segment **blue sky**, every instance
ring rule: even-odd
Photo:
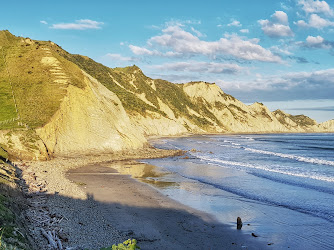
[[[52,40],[71,53],[86,55],[99,62],[111,67],[126,66],[136,64],[150,77],[166,79],[177,83],[200,80],[217,83],[225,92],[231,94],[245,103],[262,102],[272,110],[280,108],[292,114],[306,114],[320,122],[334,118],[334,0],[321,1],[317,0],[293,0],[275,1],[271,0],[197,1],[148,1],[53,1],[8,1],[1,6],[0,29],[7,29],[15,35],[41,40]]]

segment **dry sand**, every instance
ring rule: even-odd
[[[119,154],[56,159],[48,162],[32,162],[24,164],[18,164],[22,170],[23,182],[28,198],[28,204],[26,212],[29,221],[28,226],[37,248],[42,249],[49,249],[47,240],[40,234],[40,228],[52,232],[60,239],[64,248],[73,249],[97,249],[121,242],[129,238],[136,238],[141,249],[263,249],[269,246],[248,235],[245,235],[240,231],[219,223],[210,215],[185,206],[165,196],[150,186],[117,171],[120,167],[128,164],[137,165],[127,159],[160,157],[177,153],[161,150],[147,149],[135,153]]]

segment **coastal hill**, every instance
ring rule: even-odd
[[[222,91],[216,84],[203,82],[192,82],[184,84],[175,84],[164,80],[148,78],[137,66],[121,68],[109,68],[85,56],[70,54],[51,41],[36,41],[29,38],[16,37],[8,31],[0,31],[0,145],[11,157],[23,159],[46,159],[56,155],[68,155],[80,153],[109,152],[141,148],[148,145],[147,136],[164,136],[188,134],[225,133],[321,132],[334,132],[334,120],[319,124],[310,118],[303,115],[294,116],[279,110],[272,112],[261,103],[247,105]]]

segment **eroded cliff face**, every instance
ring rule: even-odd
[[[73,86],[68,87],[66,96],[61,104],[60,108],[47,125],[41,128],[37,129],[37,133],[44,142],[51,154],[58,155],[66,155],[76,153],[90,153],[126,150],[127,149],[134,149],[143,147],[147,142],[142,133],[138,133],[137,129],[133,126],[119,99],[115,94],[108,90],[95,79],[85,73],[85,82],[86,86],[83,90]]]
[[[324,122],[320,124],[319,125],[320,129],[322,129],[324,131],[330,132],[334,132],[334,119],[332,120],[331,120]]]
[[[70,54],[54,43],[20,38],[0,31],[0,42],[4,67],[0,67],[0,80],[2,94],[9,97],[1,99],[0,107],[9,107],[0,114],[0,143],[8,152],[21,158],[38,159],[46,159],[56,155],[65,155],[107,152],[141,148],[147,145],[146,136],[163,136],[205,133],[264,133],[287,132],[334,132],[334,120],[319,124],[308,117],[301,115],[294,116],[279,110],[272,112],[260,102],[248,105],[225,93],[215,84],[203,82],[194,82],[183,84],[175,84],[159,79],[150,79],[136,66],[112,69],[83,56]],[[10,82],[8,72],[14,76]],[[10,83],[14,86],[14,93],[10,89]]]
[[[194,103],[205,103],[209,110],[217,119],[222,124],[215,124],[218,133],[224,128],[223,132],[239,132],[243,133],[247,132],[251,133],[258,132],[263,133],[267,132],[271,133],[276,132],[294,132],[321,131],[323,127],[319,127],[315,121],[309,118],[308,122],[304,123],[300,121],[299,122],[292,116],[281,111],[271,112],[267,107],[260,103],[255,103],[251,105],[246,105],[233,97],[223,92],[217,85],[203,82],[198,82],[196,83],[189,83],[184,85],[183,89],[191,98]]]
[[[217,85],[203,82],[193,82],[179,86],[190,101],[190,104],[184,104],[187,113],[179,112],[173,107],[169,101],[164,102],[158,97],[158,105],[150,104],[162,112],[147,111],[145,115],[137,113],[130,115],[130,119],[139,130],[146,135],[159,135],[163,136],[174,135],[178,135],[186,133],[254,133],[307,132],[327,132],[334,131],[333,122],[328,122],[320,124],[308,117],[301,115],[294,116],[279,110],[272,112],[265,106],[260,103],[255,103],[251,105],[246,105],[240,101],[222,91]],[[150,86],[155,86],[154,80],[146,82]],[[193,121],[203,121],[203,124],[195,122]],[[188,119],[192,116],[197,119]],[[194,107],[198,108],[195,111]]]
[[[181,88],[190,100],[193,106],[206,106],[205,112],[195,110],[188,106],[184,107],[188,111],[188,116],[176,111],[168,102],[164,102],[158,97],[158,105],[154,106],[160,112],[147,111],[143,114],[136,112],[127,113],[117,95],[110,91],[94,78],[84,72],[86,88],[82,89],[72,86],[67,87],[67,94],[57,112],[46,126],[36,130],[51,155],[67,155],[75,153],[90,153],[114,151],[141,148],[147,143],[145,136],[161,136],[180,135],[190,133],[220,133],[239,132],[246,133],[297,132],[326,132],[333,131],[334,125],[334,120],[319,125],[313,120],[304,116],[292,116],[279,110],[272,112],[261,103],[255,103],[251,105],[246,105],[233,97],[223,92],[217,85],[202,82],[185,84]],[[205,120],[205,125],[197,124],[193,120],[189,119],[189,115],[194,116],[199,120]]]

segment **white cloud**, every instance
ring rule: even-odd
[[[240,22],[236,20],[233,20],[232,22],[227,25],[227,26],[232,27],[230,26],[241,27],[242,26]]]
[[[178,55],[179,54],[169,51],[165,53],[161,52],[157,50],[150,50],[146,48],[133,45],[129,45],[130,50],[136,55],[145,56],[160,56],[173,57]]]
[[[324,38],[320,36],[315,37],[311,36],[308,36],[306,39],[306,40],[309,45],[315,45],[320,44],[324,42]]]
[[[40,23],[43,24],[47,25],[48,23],[46,21],[42,20],[41,19]]]
[[[236,35],[231,35],[228,37],[221,38],[217,41],[205,41],[194,35],[186,31],[181,26],[170,26],[161,31],[164,33],[161,35],[150,38],[147,43],[150,48],[157,48],[161,50],[168,50],[170,54],[177,56],[198,56],[203,55],[212,58],[223,56],[232,56],[239,59],[250,60],[254,60],[268,62],[282,62],[281,58],[271,53],[271,51],[264,48],[258,44],[259,40],[257,39],[246,40]],[[162,52],[155,50],[150,50],[144,47],[139,47],[134,45],[130,45],[130,49],[137,55],[166,55],[166,52]]]
[[[306,38],[306,42],[297,42],[297,45],[300,45],[304,47],[311,48],[316,48],[329,49],[333,48],[334,43],[326,40],[323,37],[319,36],[313,37],[315,36],[309,36]]]
[[[277,54],[292,55],[292,53],[288,50],[289,49],[285,47],[285,49],[283,46],[283,48],[280,46],[273,46],[269,49],[273,52]]]
[[[165,21],[165,26],[180,26],[182,27],[188,25],[199,25],[201,24],[201,20],[184,20],[176,19],[172,19],[170,20],[166,22]],[[163,28],[159,26],[155,26],[158,27],[159,27],[159,29]]]
[[[247,81],[227,81],[217,80],[216,82],[221,86],[223,90],[228,92],[233,95],[236,95],[245,99],[250,99],[254,94],[258,100],[271,100],[269,101],[280,100],[317,99],[333,99],[334,87],[334,68],[311,72],[293,72],[281,75],[259,76],[257,78]]]
[[[77,20],[73,23],[64,23],[54,24],[49,28],[55,29],[74,30],[79,30],[96,29],[101,29],[101,26],[105,23],[101,22],[98,22],[93,20],[85,19],[80,19],[82,20]]]
[[[286,10],[287,11],[291,9],[292,7],[291,6],[287,6],[285,3],[281,2],[280,4],[282,9]]]
[[[333,11],[330,7],[326,1],[312,0],[299,0],[297,5],[301,5],[303,10],[308,14],[315,13],[319,13],[329,15],[333,15]]]
[[[161,53],[160,52],[155,50],[155,51],[150,50],[145,48],[133,45],[129,45],[130,50],[136,55],[148,55],[152,56],[154,55],[158,56],[163,54]]]
[[[117,61],[127,61],[131,62],[133,61],[137,61],[137,59],[133,57],[125,57],[119,54],[115,54],[109,53],[104,56],[107,57],[109,59]]]
[[[272,20],[272,22],[288,25],[288,17],[286,13],[282,11],[275,11],[275,13],[271,16]]]
[[[308,27],[308,24],[303,20],[299,20],[296,22],[294,22],[294,24],[300,27],[304,27],[302,28],[307,27]]]
[[[202,37],[206,36],[204,35],[199,31],[192,27],[191,26],[191,31],[192,29],[193,33],[195,33],[197,37]]]
[[[249,33],[249,29],[241,29],[240,32],[243,33]]]
[[[206,62],[191,61],[187,62],[179,62],[167,63],[160,65],[151,66],[152,68],[164,71],[187,71],[201,73],[205,73],[226,74],[235,74],[243,70],[244,68],[236,64],[229,64],[210,62]]]
[[[300,27],[309,27],[318,29],[322,29],[326,27],[332,27],[334,26],[334,22],[328,20],[321,17],[316,14],[312,14],[309,19],[308,23],[307,24],[304,20],[300,20],[295,23],[297,25]]]
[[[265,19],[267,20],[260,20],[258,21],[264,33],[270,37],[275,37],[273,38],[282,37],[292,36],[294,35],[292,31],[289,26],[288,19],[288,17],[286,13],[282,11],[277,11],[271,16],[271,20]]]

